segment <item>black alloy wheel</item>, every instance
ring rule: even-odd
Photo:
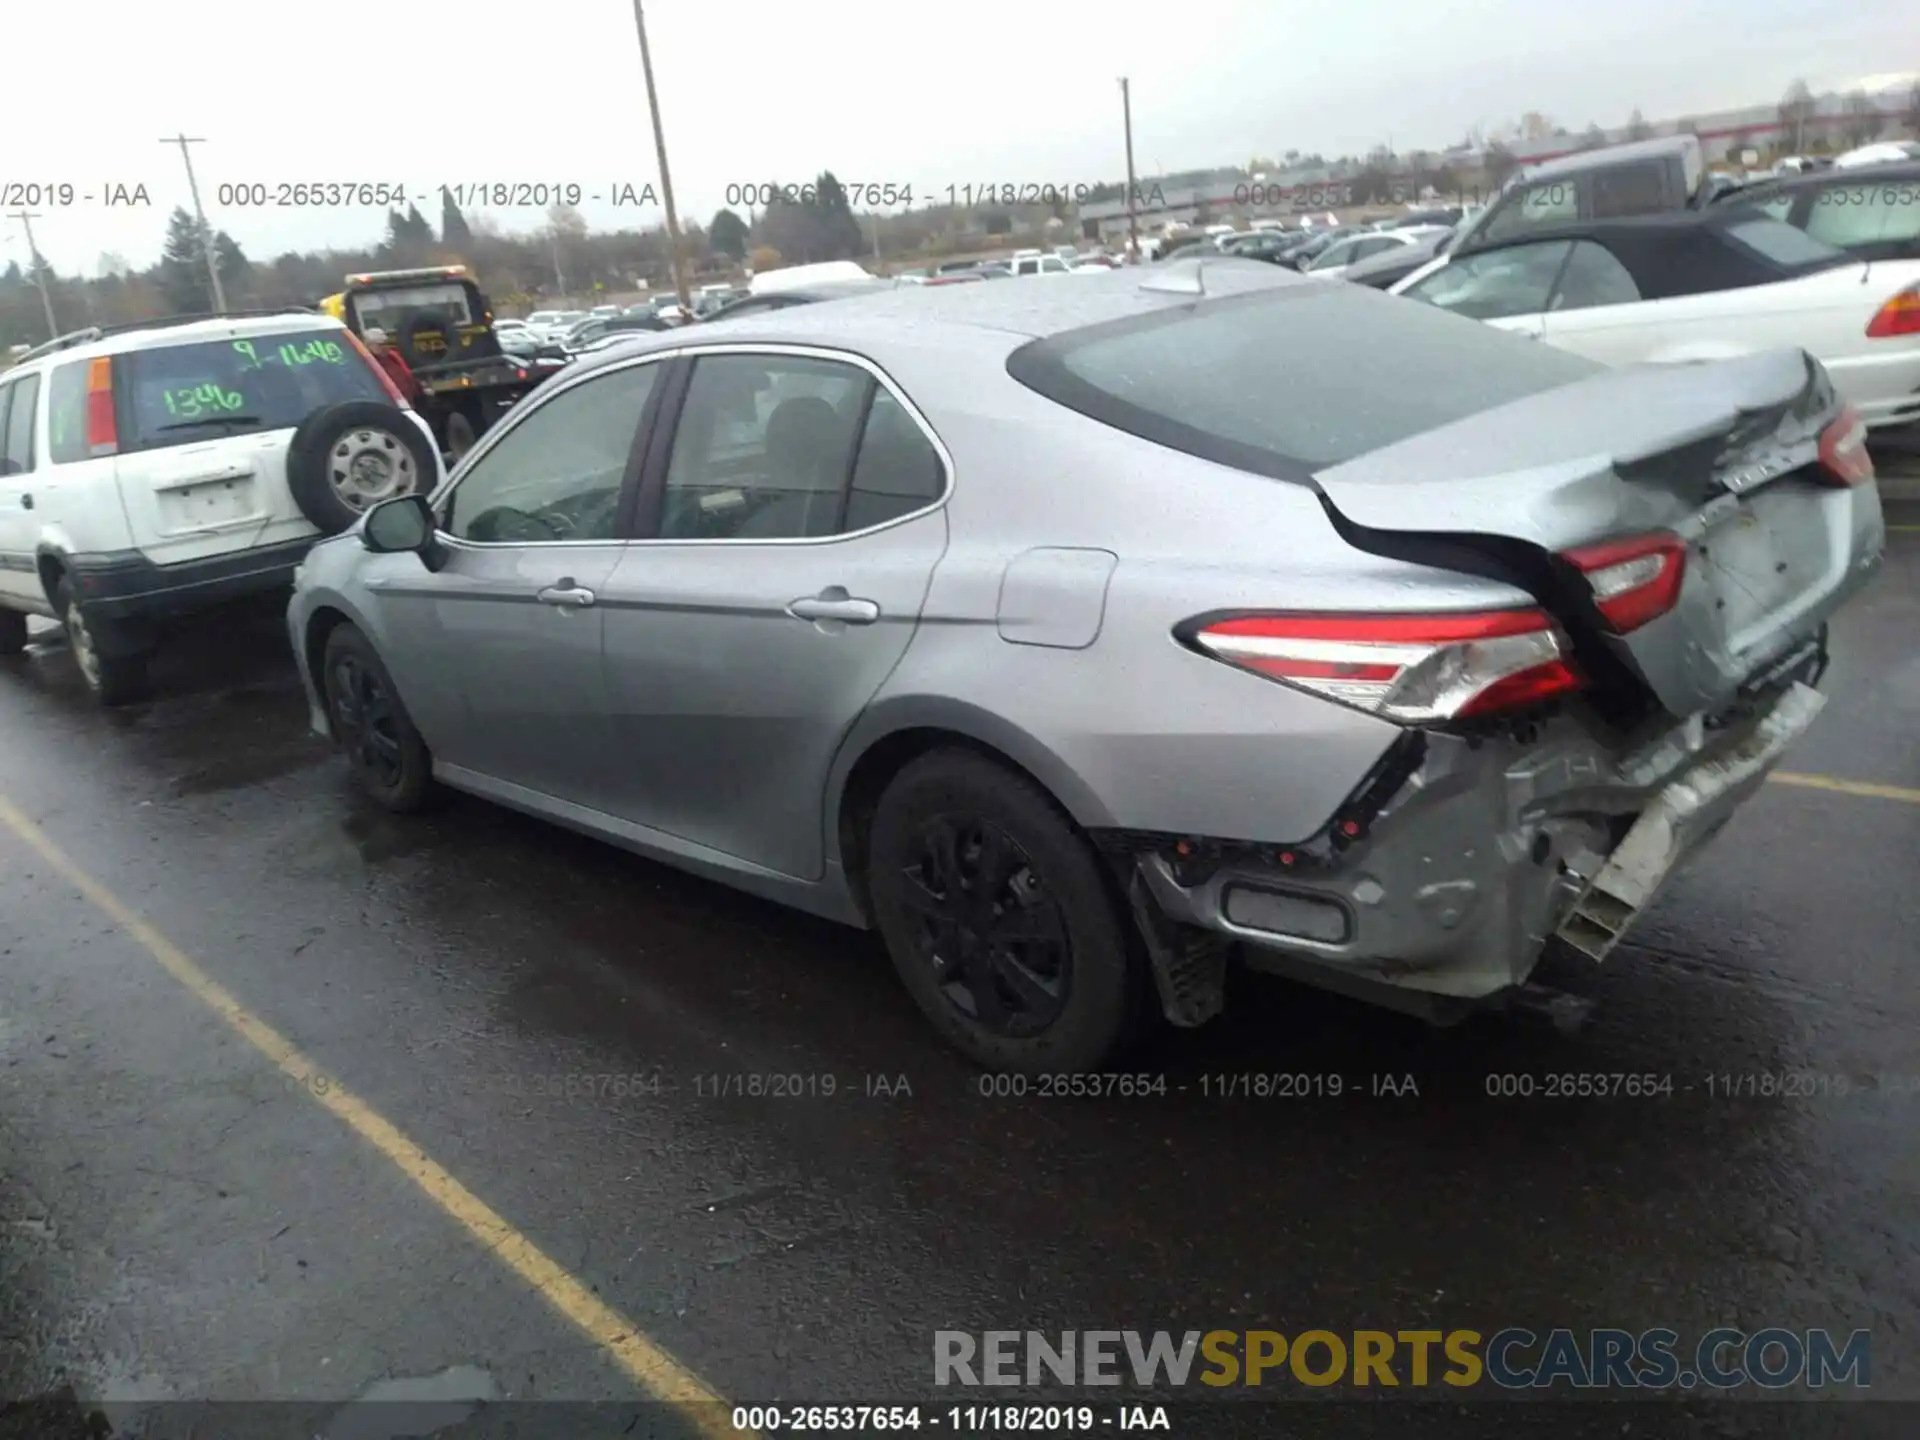
[[[432,758],[411,720],[387,670],[367,638],[350,625],[341,625],[329,636],[322,669],[324,697],[332,735],[345,756],[355,784],[379,805],[396,812],[420,808],[432,790]]]
[[[927,821],[915,837],[915,858],[904,868],[902,896],[917,921],[920,958],[931,969],[941,993],[964,1016],[994,1034],[1015,1038],[1035,1035],[1055,1023],[1065,1006],[1072,982],[1072,954],[1059,904],[1047,891],[1025,851],[1000,825],[978,816],[942,814]]]

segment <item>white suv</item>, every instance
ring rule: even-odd
[[[148,693],[147,661],[169,620],[248,594],[290,586],[294,568],[317,537],[346,530],[369,505],[393,495],[434,490],[443,472],[428,424],[408,407],[395,381],[340,322],[302,309],[79,331],[33,350],[0,376],[0,656],[25,648],[28,614],[60,618],[83,677],[104,704],[124,703]]]

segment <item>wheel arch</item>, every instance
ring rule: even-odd
[[[917,757],[940,748],[964,748],[1002,765],[1039,787],[1082,832],[1111,824],[1111,816],[1085,780],[1045,744],[1018,725],[968,702],[942,697],[912,697],[889,702],[869,711],[844,743],[831,775],[828,790],[826,848],[829,859],[837,864],[860,915],[871,924],[871,912],[865,883],[867,827],[880,796],[891,779]]]

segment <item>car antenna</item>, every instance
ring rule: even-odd
[[[1186,261],[1156,272],[1139,285],[1141,292],[1199,296],[1206,296],[1203,277],[1204,258],[1194,258],[1189,269]]]

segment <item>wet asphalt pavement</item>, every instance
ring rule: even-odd
[[[799,916],[475,800],[399,821],[360,805],[306,719],[275,606],[211,617],[166,653],[160,699],[120,714],[93,708],[56,637],[0,669],[0,797],[209,977],[424,1150],[505,1221],[732,1402],[852,1402],[931,1397],[932,1332],[942,1329],[1650,1328],[1871,1328],[1875,1398],[1920,1401],[1920,804],[1770,784],[1602,969],[1557,966],[1543,977],[1600,1002],[1582,1037],[1491,1016],[1442,1032],[1271,979],[1246,978],[1214,1026],[1160,1039],[1132,1068],[1166,1076],[1168,1094],[1134,1099],[997,1098],[923,1026],[873,938]],[[291,1434],[369,1391],[473,1399],[634,1401],[634,1380],[372,1145],[282,1073],[44,857],[0,827],[0,1398],[74,1387],[125,1427],[152,1422],[163,1400],[312,1401]],[[1837,624],[1827,712],[1786,764],[1791,771],[1920,788],[1920,507],[1893,506],[1887,573]],[[1920,1409],[1845,1401],[1582,1408],[1594,1435],[1914,1434]],[[1395,1407],[1239,1405],[1246,1434],[1513,1433],[1499,1402]],[[1497,1098],[1498,1078],[1578,1072],[1669,1075],[1674,1093],[1650,1098]],[[1221,1075],[1339,1076],[1340,1098],[1219,1098]],[[786,1075],[797,1099],[712,1094],[746,1075]],[[1724,1094],[1782,1073],[1805,1095]],[[1374,1095],[1373,1076],[1411,1077],[1418,1094]],[[1175,1429],[1203,1433],[1225,1401]]]

